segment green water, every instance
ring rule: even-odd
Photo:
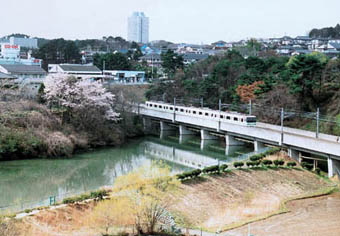
[[[173,173],[181,172],[209,164],[216,164],[220,161],[226,161],[231,162],[237,160],[240,153],[245,153],[253,151],[245,147],[235,151],[231,156],[226,156],[223,147],[220,142],[207,146],[203,152],[200,148],[199,139],[194,139],[184,144],[178,144],[178,138],[171,138],[164,140],[153,137],[148,137],[130,141],[128,144],[118,148],[111,148],[103,149],[76,155],[72,158],[52,159],[43,159],[0,162],[0,211],[18,211],[39,206],[49,205],[49,196],[56,196],[57,202],[68,196],[76,195],[98,189],[104,186],[112,186],[116,177],[127,173],[143,165],[151,163],[154,160],[164,160],[172,169]]]

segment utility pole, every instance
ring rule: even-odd
[[[104,76],[105,66],[105,60],[103,60],[103,74]]]
[[[203,107],[203,98],[200,99],[201,107],[202,109]]]
[[[281,108],[281,146],[283,143],[283,134],[284,136],[283,130],[284,116],[284,108]]]
[[[317,110],[316,117],[317,121],[317,125],[316,134],[316,138],[319,138],[319,125],[320,115],[320,111],[318,107]]]
[[[219,111],[220,113],[222,108],[221,99],[219,99],[219,100]]]
[[[174,97],[174,109],[173,122],[175,122],[176,118],[176,97]]]
[[[252,115],[252,101],[250,98],[249,103],[249,115]]]
[[[153,81],[153,54],[151,52],[151,63],[152,71],[152,75],[151,76]]]

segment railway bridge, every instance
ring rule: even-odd
[[[196,131],[200,132],[201,142],[202,149],[205,144],[220,137],[225,138],[226,148],[226,152],[236,146],[243,145],[245,141],[254,143],[254,150],[257,151],[267,145],[282,147],[287,149],[289,156],[298,161],[302,159],[302,153],[309,153],[324,157],[328,164],[328,173],[330,178],[336,174],[340,175],[340,137],[324,134],[318,134],[317,138],[314,132],[257,122],[255,126],[250,126],[226,122],[219,118],[211,119],[211,117],[195,115],[182,112],[178,109],[160,109],[156,107],[150,107],[145,104],[139,104],[137,113],[143,117],[144,129],[149,129],[152,120],[160,123],[161,138],[171,134],[179,128],[180,142],[195,134]],[[212,111],[207,109],[203,111]],[[220,111],[213,111],[215,113]]]

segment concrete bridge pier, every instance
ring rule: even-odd
[[[244,142],[238,140],[233,136],[229,135],[225,135],[226,147],[225,153],[227,156],[232,154],[236,151],[240,149],[241,149],[244,144]]]
[[[328,158],[328,177],[330,178],[334,176],[334,175],[338,175],[339,179],[340,177],[340,160],[332,159],[332,158],[330,155]]]
[[[236,152],[238,151],[242,151],[243,146],[226,146],[225,153],[226,156],[232,155]]]
[[[296,161],[298,161],[300,163],[302,162],[301,157],[301,153],[298,151],[292,148],[289,148],[288,151],[288,156]]]
[[[160,121],[160,138],[162,139],[171,135],[174,135],[176,132],[176,128],[172,126],[171,126],[165,122],[164,121]]]
[[[149,133],[151,130],[152,124],[151,119],[149,119],[145,117],[143,117],[143,123],[144,133]]]
[[[209,145],[216,142],[218,139],[219,138],[210,134],[209,133],[207,130],[201,129],[201,150],[203,150]]]
[[[180,144],[184,143],[194,136],[195,132],[194,132],[190,130],[185,126],[183,125],[179,125],[179,134],[180,134],[179,138],[179,142]]]
[[[254,151],[257,152],[264,148],[265,146],[263,142],[256,140],[254,142]]]

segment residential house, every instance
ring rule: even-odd
[[[79,78],[102,78],[103,76],[103,72],[97,67],[93,65],[70,64],[69,64],[49,64],[48,67],[48,73],[52,74],[55,73],[65,74]]]
[[[0,72],[5,74],[16,78],[13,82],[19,86],[21,88],[25,88],[28,94],[29,95],[33,95],[37,94],[38,91],[46,76],[46,71],[39,66],[29,65],[17,64],[13,65],[5,64],[0,64]]]

